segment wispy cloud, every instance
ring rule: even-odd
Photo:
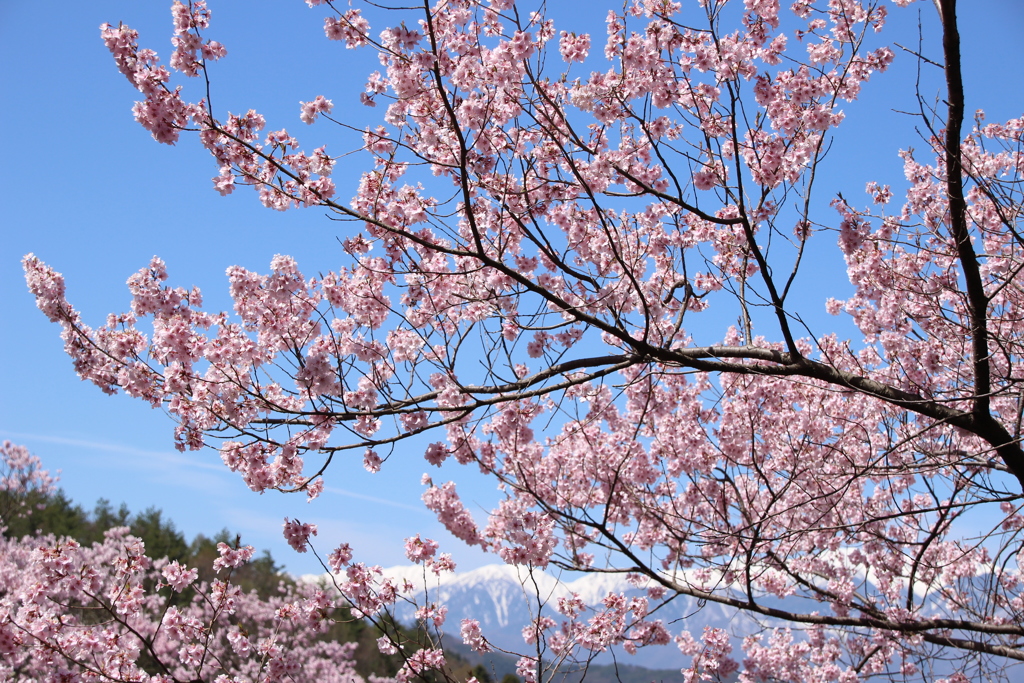
[[[398,508],[415,512],[426,515],[431,514],[422,506],[417,506],[377,497],[328,486],[324,488],[325,493],[340,495],[373,503]]]
[[[67,437],[0,430],[0,438],[15,440],[28,440],[96,451],[104,454],[133,456],[131,467],[144,470],[193,468],[215,473],[223,477],[233,476],[222,464],[191,457],[172,450],[149,450],[122,444]],[[424,507],[329,486],[323,492],[426,515],[430,514]],[[123,461],[118,460],[119,465],[123,465]]]
[[[68,446],[113,454],[130,455],[147,459],[151,464],[153,461],[178,467],[189,467],[224,473],[225,469],[222,465],[206,462],[194,457],[190,457],[173,450],[149,450],[116,443],[95,441],[91,440],[57,436],[6,431],[0,429],[0,436],[6,439],[17,440],[29,440]]]

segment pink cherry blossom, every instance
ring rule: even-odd
[[[413,563],[422,563],[427,561],[434,557],[438,547],[438,543],[430,539],[423,539],[418,535],[405,539],[405,547],[406,557]]]
[[[198,571],[194,568],[189,569],[180,565],[177,561],[173,561],[164,568],[162,573],[168,584],[175,592],[180,592],[193,583],[198,578]]]
[[[460,630],[464,644],[472,648],[474,652],[485,653],[492,650],[482,634],[479,621],[472,619],[464,619],[461,624]]]
[[[290,546],[298,552],[306,552],[310,535],[317,536],[317,526],[314,524],[302,523],[297,520],[292,520],[285,518],[284,527],[284,536]]]
[[[322,95],[318,95],[312,102],[300,102],[301,108],[300,120],[308,124],[312,124],[320,113],[326,114],[330,113],[333,107],[333,103],[329,100],[325,99]]]
[[[353,554],[349,544],[343,543],[336,548],[329,556],[329,564],[332,571],[339,574],[346,565],[352,560]]]
[[[254,553],[254,548],[248,545],[235,548],[230,546],[226,543],[220,542],[217,546],[219,557],[214,561],[213,566],[216,571],[226,568],[236,568],[249,561]]]

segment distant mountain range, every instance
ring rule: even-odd
[[[567,582],[545,572],[506,565],[489,565],[468,572],[446,573],[440,577],[420,566],[401,566],[385,569],[384,573],[393,579],[409,581],[415,588],[413,595],[421,605],[424,601],[424,588],[428,601],[446,605],[449,611],[443,631],[460,644],[459,628],[462,618],[477,619],[487,640],[501,650],[525,653],[531,651],[522,638],[522,629],[543,606],[544,613],[560,625],[564,618],[553,609],[559,597],[568,597],[575,592],[587,606],[599,605],[609,593],[621,593],[628,598],[645,595],[646,591],[635,587],[619,574],[586,574]],[[661,608],[652,618],[664,620],[671,635],[690,628],[698,639],[705,626],[724,628],[735,634],[743,635],[754,631],[758,626],[748,618],[718,604],[699,605],[696,599],[680,596]],[[619,647],[600,654],[594,660],[595,664],[617,664],[670,671],[649,672],[675,675],[654,680],[680,680],[679,670],[691,662],[673,643],[665,646],[651,646],[639,649],[635,655],[629,655]],[[397,609],[397,617],[404,622],[413,621],[414,607],[405,604]]]
[[[514,673],[516,657],[497,652],[479,656],[463,644],[459,631],[462,618],[479,620],[482,633],[495,648],[511,653],[531,654],[531,646],[525,643],[521,632],[540,608],[559,625],[565,618],[554,610],[558,598],[577,594],[587,606],[598,606],[609,593],[622,594],[628,598],[645,595],[646,591],[627,582],[624,575],[602,573],[588,574],[575,578],[506,565],[489,565],[468,572],[446,573],[439,577],[420,566],[398,566],[383,570],[386,575],[397,580],[406,580],[415,588],[406,596],[420,604],[431,602],[448,606],[447,619],[443,627],[445,647],[457,652],[473,664],[483,663],[498,682],[506,673]],[[635,655],[629,655],[619,646],[597,655],[584,671],[563,666],[552,680],[561,683],[578,683],[585,677],[587,683],[683,683],[681,668],[690,666],[691,658],[684,655],[673,644],[640,648]],[[663,620],[672,637],[687,629],[699,640],[705,626],[723,628],[735,637],[733,657],[743,660],[739,639],[773,626],[772,619],[761,625],[747,614],[713,603],[701,604],[694,598],[679,596],[660,607],[649,618]],[[952,673],[956,663],[937,660],[928,663],[930,679]],[[396,617],[407,624],[414,621],[414,606],[399,600]],[[787,600],[767,597],[760,602],[766,606],[794,608],[794,597]],[[806,599],[805,612],[821,609],[821,604]],[[1020,664],[1012,664],[1005,671],[1022,669]]]

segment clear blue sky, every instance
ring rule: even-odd
[[[309,506],[301,496],[254,495],[209,452],[178,454],[171,445],[171,422],[163,414],[125,396],[109,397],[75,377],[54,325],[47,323],[24,288],[19,259],[32,251],[66,276],[69,298],[92,324],[129,305],[124,281],[157,253],[167,262],[173,284],[202,287],[209,309],[227,308],[225,268],[236,263],[264,273],[273,254],[292,254],[307,274],[343,265],[335,239],[343,229],[314,209],[279,214],[262,208],[252,192],[241,190],[224,199],[211,189],[216,165],[188,135],[174,148],[157,144],[132,119],[130,109],[136,94],[117,70],[99,38],[99,24],[122,21],[141,31],[141,44],[169,54],[169,1],[105,0],[56,4],[0,1],[0,94],[0,121],[8,136],[0,178],[3,197],[0,249],[0,387],[0,437],[28,445],[50,468],[63,470],[62,484],[73,499],[89,507],[100,496],[138,511],[156,504],[189,536],[228,527],[259,548],[268,548],[295,573],[316,571],[310,557],[294,554],[282,541],[279,527],[285,515],[320,525],[319,547],[326,551],[337,541],[350,541],[360,559],[387,565],[404,563],[400,539],[419,531],[436,537],[469,568],[495,559],[466,551],[446,536],[420,502],[420,475],[429,468],[412,445],[377,475],[368,475],[357,462],[335,463],[323,498]],[[311,10],[300,0],[211,0],[213,21],[209,35],[226,44],[230,55],[214,69],[214,103],[219,112],[257,108],[274,128],[286,127],[310,149],[326,142],[333,153],[349,150],[355,144],[327,126],[307,127],[298,120],[298,102],[322,94],[334,100],[337,113],[361,128],[382,113],[357,104],[365,74],[376,68],[369,52],[360,55],[323,39],[321,9]],[[840,191],[859,204],[866,180],[897,183],[902,176],[898,147],[923,146],[913,133],[913,122],[890,109],[912,107],[913,60],[900,53],[893,73],[868,85],[839,131],[822,198]],[[1022,115],[1024,105],[1024,4],[1017,0],[971,0],[961,9],[969,111],[985,107],[992,121]],[[469,469],[445,469],[434,481],[456,476],[470,497],[487,506],[493,497]],[[891,38],[916,47],[916,9],[893,11]],[[549,0],[559,28],[570,30],[592,2]],[[846,281],[842,272],[823,268],[813,296],[843,296]],[[351,196],[364,160],[354,155],[335,176],[341,198]],[[935,56],[934,21],[924,26]],[[931,16],[930,1],[912,6]],[[601,23],[605,9],[586,20]]]

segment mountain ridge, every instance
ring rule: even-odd
[[[447,638],[460,643],[459,629],[462,619],[477,619],[484,637],[496,648],[510,652],[535,652],[535,646],[526,645],[522,633],[523,627],[532,621],[539,611],[559,624],[566,619],[554,609],[558,599],[577,595],[590,608],[602,606],[603,599],[611,593],[624,595],[627,599],[647,595],[646,587],[638,587],[627,580],[625,574],[603,573],[584,574],[565,581],[567,572],[557,576],[541,570],[520,566],[493,564],[462,572],[443,572],[440,576],[421,565],[400,565],[382,569],[383,574],[400,585],[406,580],[413,588],[402,596],[419,604],[432,603],[446,606],[448,611],[443,630]],[[672,635],[689,628],[698,638],[704,626],[723,628],[739,636],[753,632],[758,626],[754,621],[715,603],[702,604],[690,596],[680,596],[659,607],[654,617],[663,620]],[[660,680],[675,680],[665,675],[690,664],[690,658],[682,654],[674,644],[640,647],[634,655],[627,654],[620,645],[594,655],[593,664],[646,668]],[[395,617],[406,624],[415,620],[416,605],[400,600],[395,609]]]

